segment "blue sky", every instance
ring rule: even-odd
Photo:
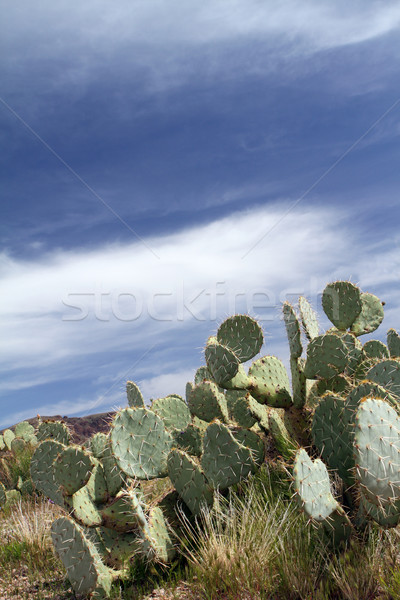
[[[305,293],[319,310],[318,297],[327,281],[346,277],[386,300],[386,320],[375,336],[384,339],[385,329],[398,325],[400,259],[399,204],[400,156],[400,6],[395,3],[291,1],[232,0],[120,2],[116,5],[97,0],[74,6],[61,2],[0,2],[2,29],[0,59],[0,129],[2,190],[1,251],[0,428],[37,414],[75,415],[102,412],[125,404],[124,386],[127,378],[139,382],[147,398],[180,391],[202,361],[202,347],[222,319],[238,310],[260,317],[266,332],[265,354],[275,354],[287,362],[288,354],[279,309],[281,302]]]

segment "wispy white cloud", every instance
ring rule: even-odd
[[[157,260],[141,243],[108,245],[91,251],[56,253],[30,261],[20,261],[4,255],[1,264],[1,298],[0,317],[3,324],[0,343],[2,392],[19,388],[25,379],[26,388],[58,380],[86,377],[91,370],[99,375],[115,371],[121,379],[124,366],[116,368],[120,355],[128,356],[127,364],[145,384],[146,393],[152,395],[170,381],[168,373],[174,373],[171,382],[177,383],[192,367],[201,355],[201,347],[207,336],[215,331],[217,322],[235,311],[245,311],[260,317],[269,333],[267,351],[274,352],[276,340],[281,342],[284,332],[279,320],[279,304],[287,298],[294,300],[299,294],[306,294],[316,303],[317,296],[329,280],[350,277],[364,288],[390,299],[388,310],[398,309],[400,302],[390,289],[399,280],[400,268],[397,249],[388,241],[366,243],[357,229],[355,217],[351,210],[338,212],[336,208],[298,207],[277,226],[243,260],[243,256],[277,221],[285,208],[276,206],[233,214],[217,221],[171,235],[147,240],[161,258]],[[98,357],[109,365],[103,372],[92,368]]]

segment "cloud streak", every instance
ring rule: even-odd
[[[216,328],[216,324],[229,314],[242,310],[263,319],[265,328],[280,338],[284,335],[279,319],[279,305],[287,298],[293,300],[300,294],[306,294],[316,303],[318,294],[328,280],[350,277],[369,291],[387,293],[396,309],[399,303],[390,290],[399,277],[398,249],[377,240],[367,247],[354,225],[354,215],[327,208],[303,206],[292,212],[242,261],[242,256],[260,236],[274,224],[285,209],[276,206],[237,213],[211,223],[147,241],[162,258],[159,262],[138,243],[108,245],[91,251],[57,252],[29,262],[3,256],[1,263],[1,298],[0,317],[4,325],[0,345],[2,391],[26,388],[57,380],[78,379],[87,375],[97,357],[108,356],[108,364],[122,356],[128,366],[148,353],[138,368],[151,391],[151,378],[192,368],[201,351],[194,352]],[[184,359],[179,370],[179,351]]]

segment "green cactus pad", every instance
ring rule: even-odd
[[[302,353],[301,335],[300,324],[298,320],[297,316],[293,307],[289,302],[285,302],[282,307],[283,316],[286,328],[289,343],[290,353],[292,359],[296,359],[300,357]]]
[[[190,510],[195,515],[199,514],[203,506],[211,506],[213,503],[213,491],[211,486],[207,480],[204,473],[196,461],[184,451],[176,449],[172,449],[168,457],[168,474],[171,481],[179,495]]]
[[[307,359],[304,371],[305,376],[309,379],[323,378],[326,379],[331,378],[341,373],[343,373],[348,363],[348,353],[346,345],[341,338],[333,333],[329,333],[313,338],[309,344],[307,350]]]
[[[50,439],[58,442],[64,445],[69,445],[71,438],[70,433],[68,427],[63,423],[59,421],[44,421],[39,424],[37,432],[37,438],[39,442]]]
[[[400,356],[400,337],[397,331],[392,328],[388,330],[387,335],[387,344],[391,359],[392,358],[399,358]]]
[[[108,438],[106,434],[99,432],[93,435],[90,439],[90,450],[95,458],[100,459],[103,455],[106,449],[108,442]]]
[[[125,482],[125,475],[118,465],[112,451],[110,439],[108,434],[105,448],[102,453],[101,462],[103,466],[105,479],[109,495],[114,496],[118,493]]]
[[[18,423],[15,428],[15,434],[16,436],[24,439],[25,441],[35,433],[35,430],[33,426],[29,423],[25,421]]]
[[[184,450],[190,454],[196,456],[200,456],[202,452],[203,446],[203,430],[199,427],[192,423],[191,422],[186,429],[179,432],[175,437],[178,447]]]
[[[232,434],[226,426],[216,421],[207,427],[204,437],[203,448],[204,448],[201,460],[201,466],[208,481],[216,488],[223,490],[245,478],[251,473],[257,470],[250,450],[237,442]]]
[[[301,408],[305,405],[307,396],[307,380],[304,374],[305,360],[301,358],[290,358],[290,364],[292,380],[293,405],[297,408]]]
[[[143,408],[145,405],[143,396],[139,388],[135,383],[131,381],[127,381],[126,386],[126,390],[128,402],[129,407],[134,408],[138,407]]]
[[[194,387],[194,386],[191,382],[187,382],[185,389],[185,397],[187,403],[190,394]]]
[[[148,560],[164,564],[169,564],[176,554],[176,550],[170,532],[169,527],[165,519],[162,509],[158,506],[150,509],[148,519],[148,525],[142,532],[142,542],[141,551]]]
[[[285,368],[282,362],[277,358],[273,356],[265,356],[254,362],[249,369],[249,373],[250,384],[248,388],[252,396],[261,403],[277,408],[285,408],[291,406],[293,402],[290,393],[290,382]]]
[[[242,428],[235,428],[231,430],[231,432],[237,442],[251,451],[252,458],[257,466],[259,467],[263,464],[265,457],[265,448],[264,443],[260,436],[256,433],[248,429]]]
[[[384,506],[378,506],[375,504],[371,503],[361,494],[360,502],[360,506],[367,517],[373,520],[383,527],[388,528],[396,527],[400,521],[400,501]]]
[[[94,465],[92,472],[86,486],[88,489],[90,495],[96,503],[103,503],[107,501],[110,495],[108,489],[103,465],[98,459],[92,458]]]
[[[79,526],[71,519],[67,517],[62,517],[53,522],[51,529],[52,540],[56,551],[65,567],[67,571],[68,578],[75,592],[79,594],[86,595],[93,593],[99,589],[103,590],[106,595],[110,595],[113,577],[109,568],[104,565],[94,543],[85,537],[83,529]]]
[[[202,366],[197,369],[197,370],[194,377],[194,382],[196,386],[206,380],[207,381],[213,381],[212,375],[206,366]]]
[[[219,343],[233,351],[241,363],[245,362],[253,357],[260,352],[264,339],[262,329],[259,325],[256,320],[247,315],[238,315],[227,318],[218,328],[217,339]]]
[[[89,527],[93,527],[101,525],[102,521],[102,517],[96,504],[90,492],[88,485],[86,485],[78,490],[72,497],[68,497],[64,500],[76,520],[80,523]]]
[[[361,485],[362,492],[369,501],[378,506],[384,506],[400,500],[400,419],[394,409],[385,401],[373,398],[366,398],[359,406],[355,420],[355,447],[356,475]]]
[[[214,338],[209,338],[205,350],[205,356],[208,368],[213,378],[218,385],[223,385],[233,379],[238,372],[240,363],[239,358],[227,347],[221,344]]]
[[[6,490],[3,484],[0,481],[0,507],[2,507],[6,502]]]
[[[236,422],[240,427],[251,428],[256,423],[257,419],[250,412],[248,400],[249,394],[241,390],[227,390],[225,395],[230,419]]]
[[[141,542],[136,533],[123,533],[104,527],[100,527],[96,530],[107,553],[107,563],[114,567],[119,568],[130,558],[138,553],[141,548]]]
[[[370,293],[361,293],[361,311],[355,320],[351,325],[351,332],[358,336],[371,333],[377,329],[381,323],[384,317],[384,312],[382,303],[378,297]]]
[[[363,346],[363,355],[364,359],[389,359],[390,355],[389,356],[389,351],[386,345],[382,342],[378,340],[368,340]]]
[[[165,427],[181,430],[185,429],[191,423],[191,414],[184,400],[179,396],[174,394],[163,398],[153,400],[150,409],[163,419]]]
[[[11,450],[14,455],[18,455],[22,453],[23,453],[26,448],[27,444],[23,438],[15,437],[11,442]]]
[[[53,464],[57,457],[65,447],[60,443],[53,440],[46,440],[37,447],[31,459],[30,470],[31,478],[36,490],[42,493],[56,504],[64,507],[64,501],[61,489],[55,478]]]
[[[78,446],[71,446],[61,450],[54,462],[54,473],[56,481],[58,482],[65,495],[71,496],[87,483],[94,467],[94,462],[88,453]]]
[[[317,317],[315,312],[306,298],[300,295],[299,300],[299,309],[304,332],[310,342],[315,336],[316,338],[319,334],[319,327]]]
[[[269,409],[265,406],[256,401],[251,395],[246,397],[248,404],[250,414],[255,418],[257,422],[263,430],[267,433],[269,432]]]
[[[3,436],[4,435],[0,434],[0,451],[5,449],[6,445],[5,445]]]
[[[360,314],[362,309],[361,292],[359,288],[350,282],[346,281],[337,281],[326,286],[322,295],[322,304],[324,312],[332,323],[340,330],[345,330],[352,326],[352,325]]]
[[[9,429],[6,429],[3,433],[3,439],[6,446],[8,450],[11,450],[11,444],[14,439],[15,439],[15,435],[13,431]]]
[[[346,367],[345,372],[346,375],[351,376],[353,375],[358,365],[362,359],[363,353],[363,347],[359,340],[351,333],[340,333],[341,338],[345,344],[348,354],[348,358]]]
[[[224,422],[228,422],[229,418],[226,398],[223,393],[220,392],[217,385],[209,381],[204,381],[193,388],[188,400],[188,404],[191,414],[205,421],[210,422],[217,417]]]
[[[269,432],[280,455],[286,460],[291,460],[298,447],[287,429],[284,417],[284,410],[271,408],[268,411],[268,418]]]
[[[111,435],[112,451],[121,469],[130,477],[141,479],[150,479],[165,476],[167,472],[167,458],[173,442],[173,437],[166,429],[161,418],[151,411],[141,408],[128,408],[118,412],[112,424]]]
[[[102,518],[102,524],[106,527],[122,532],[127,532],[137,530],[146,527],[146,520],[140,500],[132,490],[125,490],[118,493],[116,497],[110,500],[108,504],[102,507],[100,511]]]
[[[367,379],[372,381],[387,389],[390,393],[400,399],[400,361],[393,359],[383,360],[372,367],[367,374]]]
[[[357,386],[351,389],[351,390],[346,397],[346,404],[350,410],[354,410],[354,417],[352,421],[354,423],[355,416],[361,401],[367,397],[372,397],[387,401],[390,404],[395,408],[397,408],[397,402],[395,398],[389,394],[389,393],[386,389],[371,381],[365,380]]]
[[[301,507],[310,519],[319,522],[324,521],[330,517],[334,511],[340,510],[340,506],[331,494],[329,477],[328,472],[324,464],[320,459],[312,460],[304,449],[300,449],[296,454],[293,471],[294,487],[297,499]]]
[[[349,485],[352,485],[354,477],[350,470],[354,467],[353,444],[353,433],[354,429],[351,423],[354,412],[344,399],[339,396],[328,393],[321,398],[320,402],[315,409],[312,422],[312,436],[314,444],[319,451],[323,459],[331,469],[335,469],[343,480]]]

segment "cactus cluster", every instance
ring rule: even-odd
[[[34,450],[38,442],[36,429],[29,423],[24,421],[17,424],[14,430],[8,429],[4,430],[3,434],[0,434],[0,468],[3,473],[9,473],[8,465],[10,454],[17,461]],[[30,478],[22,475],[11,477],[11,475],[6,478],[10,489],[6,489],[5,484],[0,484],[2,490],[0,493],[0,507],[7,505],[19,500],[22,495],[32,494],[33,490],[32,482]],[[10,479],[15,480],[10,482]]]
[[[138,386],[132,382],[127,383],[128,406],[115,414],[108,434],[96,433],[85,447],[71,445],[65,425],[58,423],[49,423],[31,460],[31,477],[37,490],[65,509],[67,514],[54,522],[52,528],[53,543],[65,567],[74,590],[98,598],[108,596],[113,580],[125,577],[127,564],[136,557],[168,564],[176,553],[172,525],[176,519],[173,509],[179,502],[194,515],[198,514],[204,505],[213,505],[215,490],[224,490],[257,470],[264,459],[264,441],[251,427],[263,419],[260,415],[251,417],[251,400],[238,393],[226,394],[207,378],[206,369],[202,368],[196,374],[197,385],[188,385],[188,401],[176,394],[154,400],[146,407]],[[175,488],[154,502],[148,503],[140,482],[168,477]],[[243,400],[247,415],[238,410],[238,404]],[[230,417],[236,408],[236,418]]]
[[[263,331],[256,320],[246,315],[236,315],[225,320],[205,346],[205,366],[200,367],[186,387],[186,399],[174,394],[146,403],[138,386],[132,382],[127,383],[128,406],[115,413],[108,434],[95,434],[84,448],[71,444],[68,431],[63,424],[49,423],[40,425],[37,435],[39,442],[31,463],[31,476],[36,489],[64,508],[67,513],[51,526],[54,545],[65,566],[75,591],[99,598],[109,596],[112,581],[125,576],[128,563],[136,558],[169,563],[176,553],[173,528],[176,524],[173,508],[180,504],[196,517],[204,506],[212,506],[217,490],[222,492],[257,471],[265,459],[265,441],[271,440],[278,456],[292,464],[295,494],[301,507],[311,520],[329,527],[336,541],[347,538],[355,527],[364,527],[370,519],[385,527],[395,526],[400,520],[400,424],[398,414],[400,398],[400,338],[394,330],[389,331],[386,345],[375,339],[362,345],[359,336],[373,332],[383,320],[383,305],[376,296],[363,292],[351,282],[339,281],[327,285],[322,296],[322,306],[333,327],[322,334],[315,313],[304,296],[299,299],[298,310],[286,301],[283,306],[283,316],[290,348],[290,378],[283,363],[273,355],[262,356],[245,368],[244,363],[256,357],[264,343]],[[144,492],[144,481],[165,478],[175,488],[156,501],[149,502]]]
[[[259,357],[246,371],[242,364],[250,355],[238,351],[238,330],[249,318],[232,317],[222,324],[216,336],[209,339],[205,352],[207,367],[216,385],[228,391],[234,390],[239,394],[249,394],[246,404],[264,408],[262,427],[273,439],[280,455],[294,463],[293,474],[295,493],[301,507],[312,521],[321,522],[333,533],[335,542],[347,538],[355,527],[363,528],[370,519],[385,527],[391,527],[400,523],[400,430],[398,417],[400,397],[400,337],[394,329],[388,331],[387,345],[377,340],[369,340],[363,346],[359,339],[361,335],[372,333],[381,323],[384,317],[383,304],[375,295],[363,292],[350,281],[337,281],[327,285],[322,295],[322,308],[333,326],[326,333],[321,333],[316,315],[306,298],[300,297],[297,310],[288,301],[283,304],[283,316],[289,341],[291,381],[282,362],[272,356]],[[247,348],[260,349],[260,336],[252,325],[242,336]],[[336,480],[335,495],[330,491],[333,487],[328,470]],[[308,346],[303,355],[304,340]]]

